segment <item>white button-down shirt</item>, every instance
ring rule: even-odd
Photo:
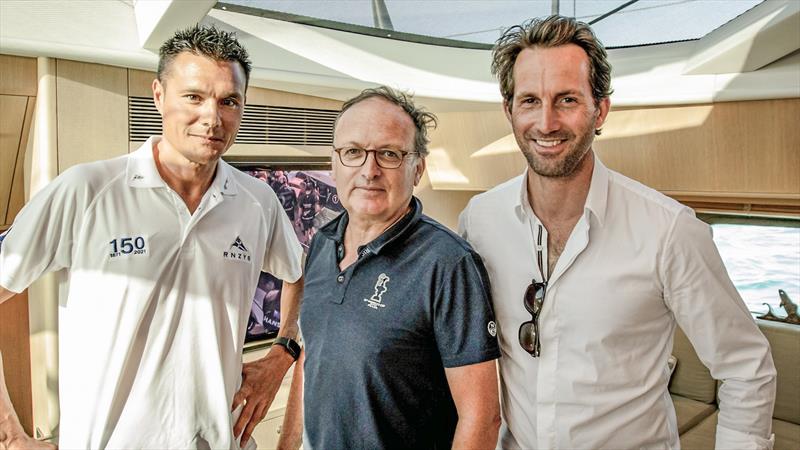
[[[541,227],[544,247],[543,267],[547,270],[547,232],[530,207],[526,189],[527,173],[473,198],[459,219],[461,232],[483,258],[491,280],[502,355],[499,361],[504,425],[499,444],[503,448],[680,448],[675,413],[667,388],[670,374],[667,364],[676,323],[681,326],[715,379],[725,380],[719,393],[721,409],[717,431],[717,448],[768,448],[774,399],[776,374],[768,345],[729,278],[711,237],[709,226],[695,218],[691,209],[607,168],[596,158],[590,188],[583,213],[573,230],[552,274],[541,274],[537,265],[535,240]],[[540,321],[541,357],[533,358],[518,344],[519,325],[532,318],[523,305],[523,295],[530,282],[549,279]]]

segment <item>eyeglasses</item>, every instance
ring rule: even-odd
[[[522,348],[534,357],[539,357],[541,349],[539,327],[538,323],[539,315],[543,306],[546,291],[547,283],[534,281],[527,288],[523,299],[523,303],[526,309],[531,315],[532,319],[521,324],[519,331],[519,342]]]
[[[418,154],[418,152],[408,152],[400,150],[388,149],[379,149],[369,150],[356,147],[345,147],[341,148],[334,148],[334,152],[338,154],[341,163],[347,167],[361,167],[366,161],[369,153],[374,153],[376,161],[378,166],[385,169],[395,169],[401,166],[406,156],[410,154]]]

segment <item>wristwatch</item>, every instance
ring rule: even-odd
[[[276,338],[273,342],[273,345],[278,345],[284,347],[288,354],[296,361],[299,357],[301,353],[301,348],[299,344],[293,339],[281,336]]]

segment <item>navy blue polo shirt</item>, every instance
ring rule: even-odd
[[[498,358],[500,354],[496,338],[489,280],[480,258],[465,241],[423,213],[419,199],[412,198],[410,212],[376,239],[360,248],[358,260],[342,271],[337,267],[343,253],[344,233],[349,219],[346,212],[320,229],[313,239],[306,262],[304,296],[300,319],[306,349],[304,403],[307,449],[450,448],[457,420],[456,410],[445,375],[445,368],[469,365]]]

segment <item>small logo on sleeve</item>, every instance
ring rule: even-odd
[[[493,337],[495,337],[497,333],[496,327],[496,323],[493,321],[489,321],[487,327],[488,333]]]
[[[251,256],[249,251],[239,236],[237,236],[233,243],[229,247],[228,251],[223,251],[223,256],[225,259],[238,261],[247,262],[251,261]]]
[[[374,294],[368,299],[363,300],[368,303],[368,306],[374,309],[382,308],[386,306],[386,305],[382,303],[382,297],[384,293],[388,292],[387,284],[390,280],[390,277],[384,273],[381,273],[378,277],[374,289]]]
[[[143,255],[147,254],[147,240],[142,236],[135,236],[131,237],[123,237],[112,239],[109,243],[109,256],[111,259],[127,255]]]

